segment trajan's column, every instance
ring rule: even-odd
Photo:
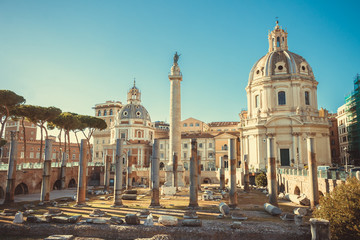
[[[166,167],[166,187],[171,187],[184,186],[183,175],[183,166],[181,162],[181,101],[180,86],[182,79],[182,75],[179,68],[178,63],[179,56],[176,51],[174,58],[174,62],[171,68],[171,72],[169,76],[170,84],[170,125],[169,148],[169,163]],[[175,168],[177,173],[174,179],[174,172]],[[177,183],[178,184],[174,183],[176,178]],[[177,158],[177,161],[174,160]]]

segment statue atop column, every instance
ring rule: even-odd
[[[174,65],[178,65],[178,61],[180,56],[182,55],[180,53],[180,55],[176,52],[174,55]]]
[[[171,75],[178,76],[182,75],[181,74],[180,69],[178,65],[178,61],[180,56],[181,56],[181,54],[179,55],[176,51],[173,58],[174,62],[173,65],[171,69]]]

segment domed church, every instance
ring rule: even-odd
[[[114,125],[111,128],[110,144],[114,146],[113,149],[115,149],[116,139],[122,139],[124,142],[122,151],[127,153],[123,161],[125,165],[130,171],[127,180],[131,178],[131,182],[127,182],[127,186],[130,187],[135,183],[147,184],[149,179],[149,168],[153,137],[154,137],[154,128],[152,127],[150,115],[144,106],[141,105],[141,92],[136,86],[134,81],[133,87],[128,91],[127,98],[127,103],[118,113],[115,119]]]
[[[242,159],[247,161],[250,172],[265,170],[267,163],[266,138],[270,136],[274,138],[274,148],[277,167],[291,167],[302,168],[307,165],[307,153],[306,138],[314,137],[317,162],[318,165],[330,165],[331,161],[329,138],[329,129],[330,125],[327,116],[327,111],[322,109],[318,110],[317,99],[317,87],[318,83],[315,79],[311,66],[303,57],[288,50],[288,33],[280,27],[277,20],[274,30],[270,32],[268,36],[269,46],[268,53],[257,61],[251,69],[246,89],[248,110],[240,114],[240,122],[242,130],[241,137]]]

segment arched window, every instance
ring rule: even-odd
[[[101,116],[101,110],[98,110],[98,116]]]
[[[104,110],[104,116],[107,116],[107,110]]]
[[[277,47],[280,47],[280,37],[277,37]]]
[[[278,91],[278,105],[286,105],[286,96],[284,91],[280,91],[279,93]]]
[[[114,110],[110,109],[110,113],[108,114],[113,115],[113,111]]]
[[[255,98],[255,108],[259,108],[260,107],[259,96],[260,95],[256,95]]]
[[[305,91],[305,103],[306,105],[310,105],[310,95],[308,91]]]

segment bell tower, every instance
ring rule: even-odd
[[[269,32],[268,38],[269,40],[269,52],[285,50],[288,50],[287,39],[287,35],[288,33],[279,26],[279,21],[276,21],[276,25],[273,31]]]
[[[140,104],[141,102],[141,95],[140,90],[136,87],[135,83],[136,85],[135,78],[134,80],[134,85],[129,91],[127,95],[127,103],[130,104]]]

